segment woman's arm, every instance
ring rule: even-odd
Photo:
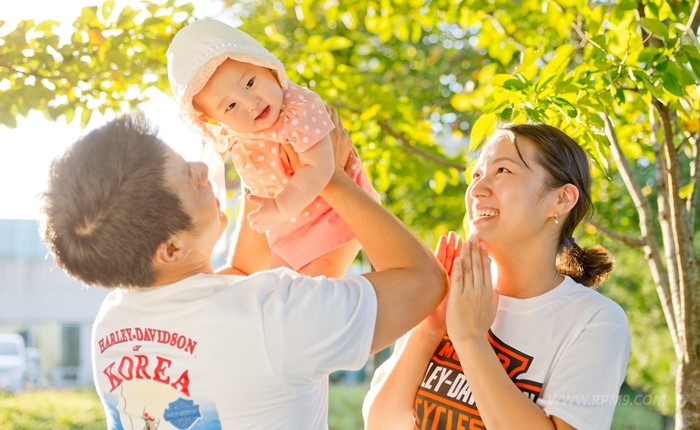
[[[415,399],[420,383],[424,377],[427,366],[439,343],[445,334],[445,299],[427,318],[396,343],[392,356],[375,373],[370,388],[363,404],[363,413],[366,430],[401,429],[412,429],[414,424],[413,409]],[[449,235],[440,238],[435,255],[450,276],[454,259],[461,252],[462,239],[452,231]]]
[[[260,232],[265,231],[274,226],[286,223],[293,217],[297,215],[317,197],[328,183],[335,168],[334,163],[333,145],[329,136],[325,136],[317,143],[303,152],[298,153],[298,160],[300,164],[295,170],[289,181],[281,191],[272,199],[268,199],[256,197],[252,200],[259,205],[258,209],[250,213],[248,219],[255,230]]]
[[[388,429],[397,430],[403,429],[410,430],[414,428],[413,408],[417,392],[429,362],[442,337],[428,333],[421,327],[422,323],[396,342],[392,356],[375,371],[369,390],[363,402],[363,416],[366,430],[384,430]]]

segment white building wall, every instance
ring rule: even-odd
[[[62,271],[41,241],[37,220],[0,220],[0,332],[19,333],[25,335],[29,346],[37,349],[42,382],[49,385],[72,385],[91,386],[92,382],[90,347],[90,338],[92,323],[104,298],[110,290],[100,287],[89,287],[68,276]],[[76,368],[66,366],[64,359],[70,353],[64,334],[66,327],[79,327],[79,341],[78,364]],[[221,267],[225,262],[235,222],[231,222],[228,231],[216,246],[213,258],[214,267]]]
[[[32,220],[0,220],[0,332],[15,332],[25,335],[28,345],[37,349],[42,382],[48,384],[75,384],[87,387],[92,384],[90,360],[90,332],[93,320],[108,290],[101,288],[89,288],[69,277],[60,269],[41,242],[36,221]],[[64,369],[63,358],[66,354],[62,330],[66,326],[79,326],[79,362],[76,368]]]

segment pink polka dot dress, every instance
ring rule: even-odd
[[[285,92],[283,105],[278,120],[267,130],[244,135],[237,134],[229,140],[233,162],[243,183],[253,194],[264,197],[273,197],[285,187],[292,175],[287,155],[281,144],[290,144],[296,152],[302,152],[317,143],[335,127],[325,109],[325,105],[318,95],[307,89],[288,81],[288,87]],[[354,238],[349,228],[333,209],[319,197],[293,218],[291,223],[269,229],[267,236],[271,250],[297,270],[319,257],[345,244]],[[356,183],[376,199],[378,195],[370,183],[357,153],[353,148],[347,170]]]

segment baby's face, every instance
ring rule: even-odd
[[[267,129],[278,119],[283,103],[283,91],[273,72],[269,69],[248,63],[227,59],[217,69],[202,90],[194,96],[193,103],[196,109],[212,119],[224,124],[237,133],[248,133],[260,131]]]

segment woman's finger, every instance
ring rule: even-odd
[[[461,256],[454,260],[454,265],[452,268],[452,273],[450,276],[450,289],[449,294],[461,294],[464,287],[464,273]]]
[[[467,241],[462,248],[460,259],[462,272],[463,284],[465,284],[464,289],[472,290],[474,288],[473,281],[471,247],[472,249],[472,241]]]
[[[479,245],[480,257],[481,255],[483,283],[487,286],[492,288],[491,271],[491,260],[488,253],[485,243],[481,242]]]
[[[480,244],[477,242],[473,242],[471,249],[471,256],[474,288],[478,290],[483,290],[485,287],[484,283],[483,270],[483,264],[481,256]]]
[[[439,238],[436,248],[435,253],[436,258],[439,262],[444,265],[447,243],[447,236],[443,235]]]
[[[452,272],[452,269],[454,265],[454,259],[460,256],[464,242],[461,237],[456,232],[451,231],[448,236],[447,241],[447,258],[449,262],[449,267],[450,268],[446,267],[448,274]]]

